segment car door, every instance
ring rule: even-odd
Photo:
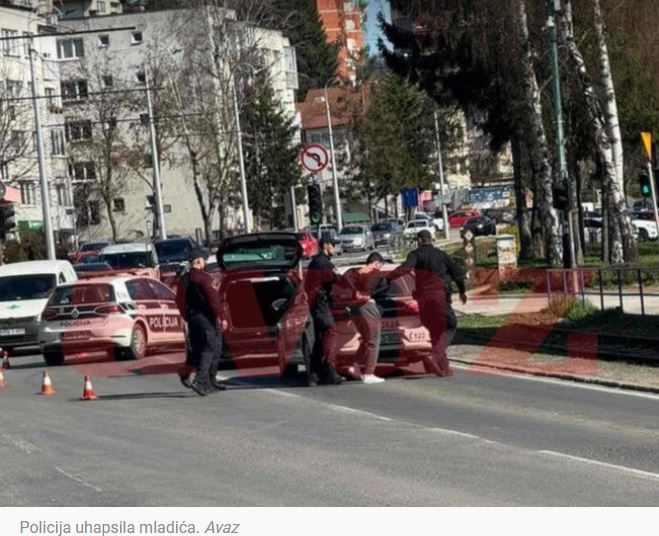
[[[164,323],[163,320],[164,315],[159,302],[156,297],[151,287],[147,278],[135,278],[126,282],[126,287],[131,298],[135,304],[137,317],[142,319],[147,327],[149,344],[161,342],[163,338]]]
[[[154,280],[148,280],[148,283],[160,306],[160,312],[162,316],[162,329],[161,333],[163,342],[178,342],[183,340],[184,336],[184,322],[177,307],[175,299],[176,297],[175,292],[161,282]]]

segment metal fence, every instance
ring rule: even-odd
[[[565,269],[546,269],[546,290],[549,302],[556,296],[568,295],[574,297],[578,297],[584,302],[589,301],[603,310],[617,308],[626,313],[646,315],[659,315],[659,266],[623,266],[619,267],[604,267]]]

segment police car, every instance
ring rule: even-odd
[[[151,349],[165,347],[183,347],[185,339],[185,325],[175,303],[175,293],[159,281],[150,277],[117,275],[84,280],[58,287],[51,296],[43,312],[39,335],[39,345],[47,365],[54,366],[63,364],[66,356],[88,351],[106,351],[117,359],[140,359]]]

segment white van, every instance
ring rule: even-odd
[[[53,290],[59,285],[77,280],[77,275],[70,262],[66,261],[56,260],[54,261],[31,261],[14,263],[0,266],[0,347],[4,350],[12,350],[19,347],[38,346],[38,336],[42,313]]]

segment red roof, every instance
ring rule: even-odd
[[[365,91],[335,87],[327,88],[327,95],[331,112],[332,126],[337,127],[345,126],[351,124],[351,117],[354,112],[354,109],[366,95]],[[314,129],[327,128],[328,124],[327,121],[325,101],[325,89],[311,89],[307,94],[305,101],[297,105],[298,112],[300,112],[303,130]]]

